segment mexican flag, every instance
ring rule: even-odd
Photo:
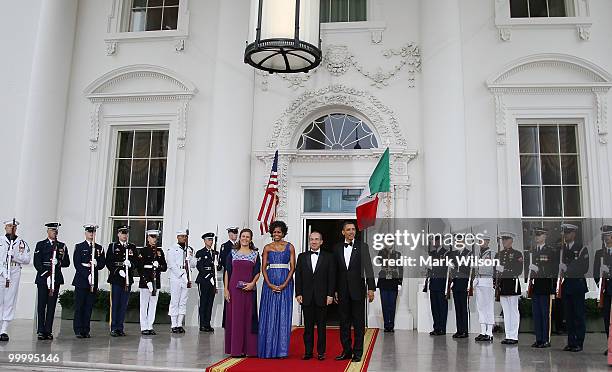
[[[383,204],[379,197],[378,193],[385,192],[390,192],[390,175],[389,148],[387,148],[381,157],[372,174],[369,181],[357,204],[356,209],[357,224],[360,231],[374,225],[377,217],[381,217],[384,211]]]

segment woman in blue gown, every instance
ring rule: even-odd
[[[262,264],[264,281],[260,304],[258,342],[258,358],[284,358],[288,356],[289,350],[289,343],[292,321],[292,309],[294,289],[293,276],[295,268],[295,249],[291,243],[284,241],[288,229],[286,224],[281,221],[275,221],[269,224],[273,242],[264,247],[262,255]]]

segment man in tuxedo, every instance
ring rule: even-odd
[[[303,359],[308,360],[312,358],[314,341],[314,327],[316,323],[318,336],[317,343],[318,360],[324,360],[326,345],[326,328],[327,306],[332,304],[335,287],[335,263],[333,255],[320,249],[323,242],[321,233],[314,231],[309,234],[309,242],[310,250],[302,253],[298,256],[295,273],[295,292],[297,302],[301,304],[304,317],[304,335],[305,353]]]
[[[375,283],[371,258],[368,245],[355,240],[356,226],[353,221],[344,221],[342,229],[342,233],[345,242],[337,244],[333,252],[336,260],[337,270],[336,295],[340,317],[340,335],[343,351],[335,360],[346,360],[350,359],[354,362],[360,362],[362,357],[365,328],[365,305],[366,289],[369,303],[374,300]],[[354,343],[351,348],[351,325],[354,329]]]

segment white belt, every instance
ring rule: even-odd
[[[11,262],[11,266],[14,267],[21,267],[21,264],[17,262]]]
[[[269,264],[268,268],[273,269],[290,269],[290,265],[288,264]]]
[[[143,268],[148,269],[152,269],[153,267],[153,265],[144,265]]]

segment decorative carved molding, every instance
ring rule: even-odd
[[[89,145],[91,151],[96,151],[99,138],[100,124],[101,111],[102,103],[94,103],[90,115],[90,147]]]
[[[269,73],[264,71],[259,70],[255,70],[256,76],[259,76],[260,89],[264,92],[268,91],[269,85]]]
[[[389,81],[400,72],[403,70],[408,70],[408,87],[415,87],[415,74],[421,70],[421,56],[419,48],[415,43],[409,43],[398,49],[387,49],[382,52],[383,57],[390,59],[395,57],[399,57],[399,62],[390,69],[386,70],[381,67],[376,68],[374,71],[369,71],[359,62],[346,45],[330,45],[325,48],[321,67],[305,74],[274,74],[289,83],[288,87],[296,90],[303,87],[318,70],[323,69],[328,71],[331,76],[340,76],[346,73],[352,67],[361,75],[371,81],[371,85],[378,88],[382,88],[389,85]],[[259,74],[261,91],[267,91],[269,84],[268,75]]]
[[[577,25],[576,28],[577,26],[578,35],[581,40],[586,41],[590,40],[590,33],[591,25]]]
[[[607,109],[607,103],[608,99],[607,94],[607,90],[602,90],[594,89],[593,92],[595,100],[596,114],[596,125],[599,137],[599,142],[602,144],[607,144],[608,142],[607,136],[608,136]]]
[[[506,110],[503,101],[503,95],[498,93],[494,95],[495,105],[496,132],[497,144],[501,146],[506,145]]]
[[[118,43],[115,41],[106,41],[106,54],[107,56],[111,56],[116,55]]]
[[[179,39],[176,39],[175,42],[174,47],[175,45],[175,51],[177,52],[181,52],[185,50],[185,41],[187,41],[183,38]]]
[[[510,28],[504,27],[500,27],[499,30],[499,36],[502,41],[509,41],[511,40],[512,32]]]

